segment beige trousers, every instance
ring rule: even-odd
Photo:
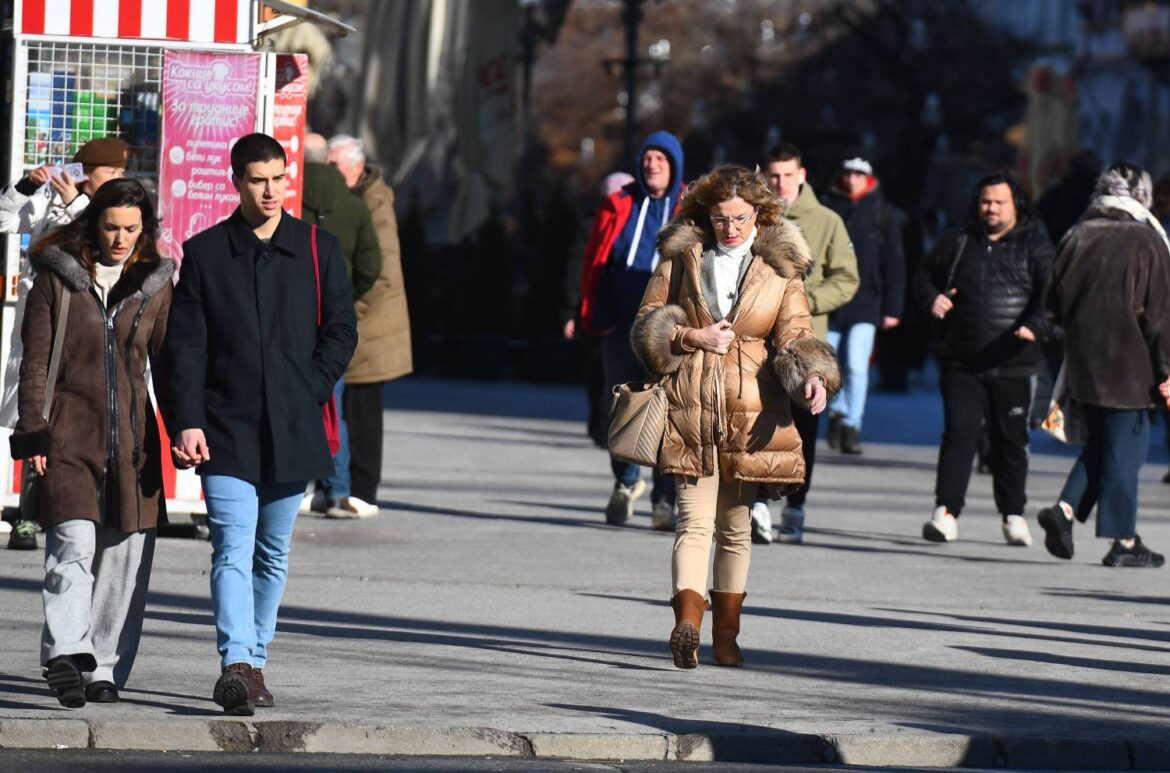
[[[678,520],[672,559],[673,595],[684,589],[691,589],[705,596],[707,589],[707,576],[713,536],[715,543],[713,589],[721,592],[740,593],[745,591],[750,558],[750,508],[760,484],[742,484],[736,481],[721,479],[718,469],[712,477],[694,478],[676,476]]]

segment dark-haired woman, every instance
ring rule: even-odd
[[[162,345],[171,301],[174,262],[160,257],[155,244],[158,223],[145,189],[134,180],[113,180],[99,188],[81,218],[34,243],[29,257],[37,273],[27,304],[22,332],[24,351],[19,384],[19,419],[11,441],[12,453],[40,475],[37,512],[47,534],[43,596],[45,619],[40,652],[44,675],[63,706],[74,708],[89,702],[115,702],[128,676],[139,644],[157,523],[164,514],[159,435],[146,383],[146,366]],[[51,357],[58,323],[64,326],[51,406],[44,411]],[[70,297],[64,320],[60,314],[64,297]]]
[[[668,422],[658,469],[676,476],[679,515],[672,564],[674,626],[669,641],[676,667],[696,667],[712,540],[715,544],[712,592],[714,661],[717,665],[740,666],[743,660],[736,641],[750,558],[750,507],[761,484],[769,484],[779,496],[801,486],[805,473],[801,442],[790,412],[793,399],[817,415],[841,382],[833,349],[816,338],[801,277],[812,264],[809,249],[798,229],[783,219],[779,202],[764,177],[739,166],[723,166],[704,176],[684,194],[677,217],[659,234],[660,263],[649,282],[631,337],[634,349],[650,373],[667,378]]]

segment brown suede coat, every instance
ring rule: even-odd
[[[787,221],[759,229],[752,250],[754,255],[742,278],[736,303],[727,316],[737,337],[726,355],[684,350],[680,341],[687,329],[708,327],[719,319],[703,288],[711,285],[713,252],[703,244],[709,237],[702,229],[685,223],[671,223],[659,236],[661,262],[649,282],[630,338],[635,352],[651,374],[667,377],[665,383],[669,402],[667,430],[658,463],[661,471],[693,477],[713,476],[716,462],[723,479],[778,484],[780,494],[801,486],[806,476],[800,438],[791,418],[791,401],[803,402],[804,383],[813,376],[823,377],[830,396],[839,388],[840,378],[834,350],[816,337],[801,276],[812,265],[809,249],[797,227]]]
[[[354,189],[368,208],[376,230],[382,254],[382,269],[373,286],[355,302],[358,325],[358,346],[345,374],[346,383],[369,384],[387,381],[410,373],[413,369],[410,322],[401,261],[401,254],[392,189],[383,181],[381,169],[368,164],[366,170]]]
[[[126,270],[109,295],[107,311],[93,290],[89,274],[72,256],[53,246],[31,259],[37,275],[29,295],[22,327],[24,350],[19,383],[19,420],[10,441],[14,459],[45,455],[49,464],[37,499],[40,521],[47,529],[68,520],[87,519],[128,533],[154,528],[166,518],[162,481],[159,430],[146,384],[147,359],[156,356],[163,342],[171,303],[174,262],[138,263]],[[46,376],[62,294],[67,286],[71,296],[54,396],[47,423],[43,415]]]

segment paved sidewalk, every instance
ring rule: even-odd
[[[50,696],[39,675],[36,642],[40,626],[40,555],[0,550],[0,653],[0,745],[142,749],[275,750],[564,757],[579,759],[664,759],[1117,769],[1170,767],[1170,570],[1110,570],[1099,564],[1109,545],[1078,526],[1076,559],[1061,563],[1044,552],[1034,510],[1054,498],[1072,461],[1066,450],[1038,437],[1034,451],[1028,516],[1038,543],[1029,550],[1004,546],[987,476],[974,476],[957,544],[936,546],[918,538],[931,506],[940,407],[934,392],[871,398],[863,458],[845,458],[823,448],[809,505],[806,545],[756,547],[741,637],[748,667],[726,670],[709,665],[709,626],[704,628],[703,666],[693,672],[673,669],[665,642],[673,620],[668,603],[670,536],[649,530],[649,502],[641,500],[632,528],[608,528],[601,513],[611,485],[607,458],[585,438],[578,389],[408,380],[389,387],[383,513],[377,519],[346,522],[304,517],[297,524],[290,581],[266,677],[279,703],[248,722],[224,720],[208,698],[218,670],[209,608],[206,542],[160,540],[142,650],[122,704],[66,711]],[[1166,456],[1159,444],[1142,474],[1141,536],[1156,550],[1170,551],[1170,488],[1160,483]]]

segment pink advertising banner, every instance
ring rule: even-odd
[[[228,217],[238,205],[238,196],[231,182],[230,149],[235,139],[256,130],[257,93],[260,81],[260,55],[251,53],[211,53],[167,50],[164,54],[162,93],[161,163],[159,177],[160,253],[181,261],[181,245],[185,240]]]
[[[276,75],[273,124],[273,135],[283,147],[287,156],[287,182],[284,209],[297,218],[301,215],[303,190],[304,142],[307,108],[309,61],[307,53],[279,54],[276,60]]]

